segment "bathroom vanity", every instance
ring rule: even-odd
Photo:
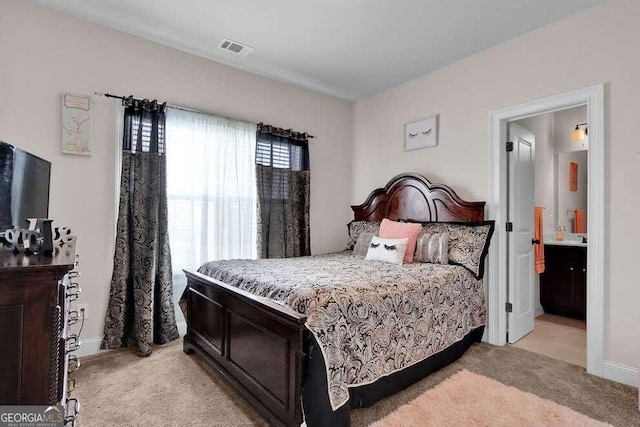
[[[545,272],[540,275],[540,301],[545,313],[554,314],[584,320],[586,319],[586,294],[587,272],[587,244],[580,241],[565,241],[559,242],[553,241],[545,242]]]

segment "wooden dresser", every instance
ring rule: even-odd
[[[75,280],[80,274],[74,270],[76,263],[75,246],[56,248],[53,256],[16,254],[0,248],[0,405],[63,405],[66,415],[66,425],[73,425],[79,409],[78,401],[70,396],[68,373],[79,368],[79,360],[73,354],[79,347],[79,336],[69,333],[69,326],[78,320],[77,313],[70,310],[70,301],[76,300],[81,289]]]

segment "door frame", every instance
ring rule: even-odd
[[[507,234],[505,226],[507,219],[507,182],[508,176],[506,144],[508,122],[583,105],[588,107],[589,138],[588,179],[588,198],[587,209],[589,216],[587,231],[589,242],[587,261],[587,372],[597,376],[603,376],[604,366],[604,218],[604,176],[605,158],[604,147],[605,139],[604,128],[605,120],[604,116],[605,88],[604,83],[547,97],[500,109],[491,113],[491,173],[489,217],[496,219],[496,232],[489,251],[488,288],[488,320],[486,340],[493,345],[506,345],[507,317],[505,307],[507,300]]]

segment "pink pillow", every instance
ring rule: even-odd
[[[379,237],[384,238],[396,239],[409,238],[408,243],[404,258],[404,263],[412,263],[418,237],[422,230],[422,225],[418,223],[403,223],[392,221],[386,218],[384,218],[380,226]]]

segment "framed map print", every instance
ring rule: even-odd
[[[91,155],[92,111],[92,98],[89,96],[64,93],[62,95],[62,153],[69,154],[83,155],[87,156]]]

